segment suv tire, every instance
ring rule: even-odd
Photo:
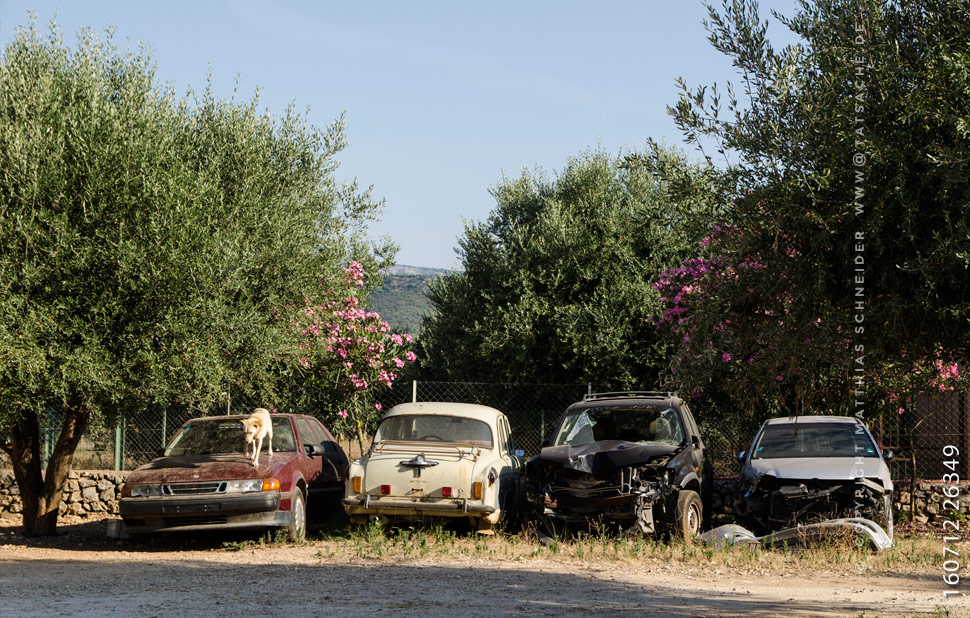
[[[698,494],[692,490],[681,489],[678,493],[676,506],[674,512],[673,536],[680,539],[689,540],[696,536],[700,533],[703,516],[703,504]]]

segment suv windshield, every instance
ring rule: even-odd
[[[195,419],[183,426],[172,439],[164,454],[168,457],[216,454],[243,454],[245,442],[245,432],[239,419]],[[274,452],[294,451],[296,447],[291,423],[288,418],[272,418],[273,432],[272,447]],[[264,440],[263,452],[268,452],[268,446]]]
[[[684,435],[678,413],[674,408],[644,405],[610,408],[600,407],[577,410],[567,413],[561,424],[553,445],[578,445],[605,440],[623,440],[631,442],[658,444],[677,446],[684,442]]]
[[[492,449],[492,432],[487,424],[478,420],[455,416],[423,414],[425,415],[398,415],[385,418],[379,427],[375,437],[375,441],[441,442],[456,443]]]
[[[794,458],[815,457],[878,457],[876,448],[863,426],[852,423],[823,423],[799,422],[766,425],[753,450],[752,459]]]

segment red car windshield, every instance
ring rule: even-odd
[[[242,454],[244,447],[245,433],[241,421],[236,419],[195,419],[182,427],[174,436],[164,454],[168,457],[219,454]],[[272,447],[274,452],[294,451],[296,447],[291,423],[288,418],[273,418],[273,434]],[[268,444],[264,441],[263,452],[267,452]]]

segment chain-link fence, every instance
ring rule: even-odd
[[[420,381],[395,386],[392,400],[384,400],[385,410],[388,403],[399,403],[403,401],[446,401],[478,404],[493,407],[505,413],[508,418],[516,447],[524,450],[530,456],[538,453],[544,440],[550,437],[560,416],[567,406],[581,399],[592,387],[588,384],[523,384],[456,382],[427,382]]]
[[[896,456],[891,463],[894,478],[912,478],[914,470],[917,479],[941,479],[948,474],[957,474],[961,480],[970,477],[970,400],[966,392],[944,392],[932,396],[926,395],[917,396],[913,405],[902,409],[901,413],[893,411],[871,424],[871,428],[884,450],[892,450]]]
[[[73,467],[77,469],[103,469],[130,470],[150,461],[159,455],[175,432],[190,418],[226,414],[249,414],[254,408],[267,405],[245,395],[230,397],[227,393],[226,400],[204,411],[195,408],[155,405],[124,415],[115,426],[108,426],[97,420],[87,429],[75,452]],[[41,454],[45,462],[51,453],[59,431],[60,419],[49,409],[41,419]],[[310,412],[287,409],[282,411],[304,413]],[[0,459],[0,468],[10,464]]]
[[[510,384],[455,382],[416,382],[396,386],[388,392],[389,398],[381,401],[387,406],[407,401],[450,401],[482,404],[501,410],[508,416],[516,445],[530,456],[538,453],[544,441],[551,438],[560,417],[567,406],[582,399],[585,394],[596,392],[609,392],[612,388],[590,384]],[[737,453],[747,448],[761,422],[741,422],[721,423],[696,409],[691,409],[700,427],[701,434],[712,455],[715,476],[732,476],[738,473]]]
[[[900,414],[895,412],[868,419],[871,430],[882,448],[894,452],[891,468],[894,479],[920,478],[937,479],[954,472],[962,478],[970,478],[970,398],[964,393],[945,393],[938,397],[918,396],[914,406]],[[399,383],[376,392],[376,400],[387,410],[400,403],[412,401],[447,401],[482,404],[501,410],[508,416],[516,445],[530,456],[538,453],[543,442],[551,437],[560,416],[567,406],[591,392],[603,392],[611,389],[593,384],[520,384],[416,381]],[[193,416],[248,412],[267,403],[244,395],[227,396],[225,401],[208,410],[156,406],[128,415],[115,427],[93,426],[88,429],[75,455],[75,469],[131,469],[154,458],[183,423]],[[736,454],[747,449],[762,420],[693,406],[692,410],[699,425],[702,437],[712,453],[715,476],[735,476],[739,471]],[[49,456],[57,437],[58,419],[49,411],[42,419],[43,456]],[[282,405],[278,410],[321,417],[319,410]],[[294,402],[307,399],[295,396]]]

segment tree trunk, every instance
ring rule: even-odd
[[[24,414],[13,427],[7,446],[23,505],[23,524],[27,534],[33,536],[47,536],[56,534],[57,517],[64,486],[71,469],[74,452],[87,425],[88,415],[76,410],[69,410],[64,415],[57,441],[51,454],[45,474],[41,452],[40,424],[36,413]]]

